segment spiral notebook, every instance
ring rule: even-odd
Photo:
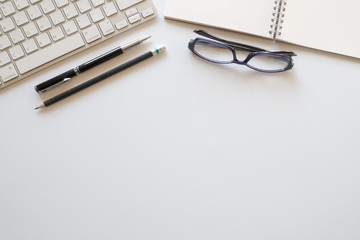
[[[241,32],[291,43],[316,49],[353,57],[360,58],[360,0],[343,0],[339,1],[319,0],[226,0],[217,1],[199,0],[167,0],[167,2],[164,13],[165,18],[183,21],[208,26],[234,31]]]

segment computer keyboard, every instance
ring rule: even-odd
[[[68,57],[106,40],[153,18],[156,16],[156,10],[151,0],[0,0],[0,89],[25,78],[32,74]]]

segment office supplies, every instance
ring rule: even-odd
[[[130,67],[147,59],[164,51],[165,50],[165,46],[161,46],[157,48],[156,48],[141,55],[127,62],[112,69],[93,78],[60,94],[43,102],[44,103],[35,108],[35,110],[40,108],[44,108],[49,106],[57,102],[78,92],[99,82],[109,77],[113,76],[113,75]]]
[[[121,54],[127,49],[139,44],[151,37],[149,36],[144,38],[139,39],[118,47],[97,57],[74,68],[54,77],[46,81],[35,86],[35,90],[38,92],[44,92],[53,88],[67,81],[71,78],[84,72],[96,66],[117,56]]]
[[[114,1],[96,0],[15,0],[0,0],[0,90],[24,78],[57,62],[104,41],[151,19],[156,16],[156,10],[151,0],[118,0]]]
[[[194,54],[203,59],[213,63],[222,64],[229,64],[233,63],[246,66],[254,70],[265,73],[276,73],[290,70],[294,65],[292,57],[297,55],[293,52],[289,51],[276,51],[274,52],[248,45],[226,40],[212,35],[202,30],[194,30],[195,33],[214,40],[202,38],[198,38],[190,40],[188,47]],[[237,56],[239,51],[244,52],[250,52],[243,59],[239,60]]]
[[[353,57],[360,58],[360,29],[358,25],[360,21],[360,16],[358,12],[360,8],[360,1],[356,0],[331,1],[323,0],[311,1],[313,0],[278,0],[274,1],[268,0],[224,0],[220,2],[212,2],[205,0],[167,0],[167,4],[164,12],[164,16],[169,19],[179,20],[234,31],[246,33],[271,39],[274,39],[308,47],[349,56]]]

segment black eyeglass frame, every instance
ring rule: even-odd
[[[227,40],[219,38],[209,34],[202,30],[194,30],[194,32],[205,37],[212,39],[217,41],[201,38],[196,38],[189,41],[188,47],[194,54],[203,59],[210,62],[218,64],[228,64],[233,63],[237,64],[244,65],[252,69],[260,72],[269,73],[274,73],[286,71],[291,69],[294,65],[292,57],[297,55],[291,51],[270,51],[260,48],[248,45]],[[218,61],[204,57],[195,50],[195,46],[199,41],[205,44],[210,44],[221,47],[221,48],[225,48],[231,51],[233,56],[233,60],[229,61]],[[270,70],[260,69],[248,64],[249,61],[256,56],[266,56],[276,58],[287,63],[287,65],[285,68],[276,70]],[[246,58],[242,61],[237,59],[235,50],[247,51],[250,52]]]

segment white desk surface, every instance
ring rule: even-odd
[[[272,49],[289,49],[298,53],[293,70],[280,74],[260,74],[245,67],[213,65],[194,56],[187,48],[188,40],[197,36],[191,31],[198,26],[163,19],[164,0],[153,0],[160,15],[154,20],[73,58],[52,67],[0,92],[0,239],[33,240],[123,239],[132,240],[205,239],[290,240],[356,240],[360,239],[360,60],[226,31],[204,28],[210,32],[235,40]],[[81,75],[78,81],[87,79],[162,43],[167,46],[167,51],[42,111],[33,110],[42,100],[33,89],[34,85],[117,46],[148,34],[153,35],[151,39],[109,63]]]

